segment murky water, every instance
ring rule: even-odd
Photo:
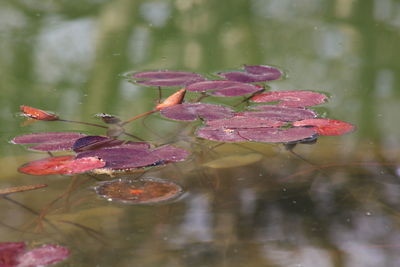
[[[118,0],[107,3],[103,1],[81,1],[79,5],[65,2],[0,2],[0,154],[0,188],[39,183],[49,184],[47,188],[11,195],[0,200],[0,241],[25,241],[33,247],[48,243],[54,243],[71,248],[71,257],[59,266],[289,266],[332,267],[398,266],[400,245],[400,128],[398,122],[400,92],[398,88],[400,27],[398,2],[393,0],[327,0],[179,1],[140,1]],[[130,128],[131,133],[158,144],[174,142],[192,152],[189,160],[129,176],[164,178],[180,183],[186,192],[172,203],[142,206],[114,203],[98,197],[92,189],[98,182],[88,175],[64,176],[32,176],[18,173],[17,169],[22,163],[45,156],[7,142],[14,136],[29,132],[75,130],[92,134],[104,134],[101,130],[56,122],[39,122],[25,126],[17,115],[19,105],[23,104],[54,111],[69,119],[97,122],[93,114],[103,112],[117,115],[125,119],[152,109],[158,98],[157,90],[132,85],[122,77],[127,71],[157,69],[187,70],[206,74],[239,67],[244,64],[271,64],[284,68],[288,75],[286,79],[269,83],[273,90],[314,90],[326,92],[332,96],[328,103],[315,108],[320,114],[355,124],[358,130],[350,134],[336,137],[321,137],[315,145],[298,145],[293,154],[278,145],[254,143],[218,145],[212,141],[198,140],[189,134],[175,135],[185,124],[163,120],[157,115],[150,115],[143,124],[135,121]]]

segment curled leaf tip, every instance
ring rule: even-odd
[[[179,90],[167,98],[161,103],[156,106],[156,110],[160,110],[167,107],[173,106],[179,104],[181,104],[184,98],[186,92],[186,88],[184,88]]]
[[[59,118],[58,116],[52,113],[47,112],[43,110],[28,106],[24,105],[22,105],[21,104],[20,109],[23,113],[22,115],[29,118],[37,120],[52,121],[58,120]]]

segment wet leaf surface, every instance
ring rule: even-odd
[[[272,92],[262,93],[251,98],[252,101],[257,102],[273,102],[278,101],[278,106],[291,107],[303,107],[312,106],[324,103],[327,98],[324,94],[319,93],[310,91],[274,91]]]
[[[292,126],[313,126],[315,127],[311,127],[320,135],[333,136],[342,135],[348,133],[354,130],[355,126],[346,122],[340,121],[341,120],[327,119],[309,119],[307,120],[303,120],[294,122]]]
[[[3,267],[13,267],[17,265],[18,264],[17,257],[20,254],[25,250],[25,246],[26,246],[24,242],[0,242],[0,266]]]
[[[15,144],[40,144],[38,145],[32,146],[28,149],[34,150],[41,151],[60,151],[73,149],[72,148],[75,141],[82,137],[87,136],[85,134],[73,132],[43,132],[41,133],[34,133],[15,137],[15,138],[10,141]]]
[[[245,154],[236,154],[223,157],[208,162],[204,164],[203,165],[203,166],[214,169],[232,168],[245,166],[248,165],[255,163],[259,161],[263,158],[263,155],[258,153],[249,153]]]
[[[196,119],[200,118],[208,120],[212,120],[226,118],[233,116],[233,110],[228,107],[220,105],[209,104],[197,103],[185,103],[183,104],[177,105],[163,109],[160,113],[164,117],[175,120],[190,121],[196,120]]]
[[[272,127],[279,127],[284,125],[284,122],[262,117],[253,117],[251,113],[244,115],[246,114],[237,115],[233,117],[225,119],[213,120],[206,122],[207,126],[211,127],[220,128],[218,127],[225,128],[233,129],[244,128],[249,128]]]
[[[58,120],[59,118],[58,116],[52,113],[46,112],[46,111],[35,108],[28,106],[22,105],[21,107],[20,105],[20,109],[23,113],[23,116],[25,116],[32,119],[38,120],[51,121]]]
[[[116,139],[103,136],[86,136],[76,140],[72,147],[72,149],[76,152],[98,149],[104,147],[110,147],[123,144],[125,142],[122,140],[118,140]]]
[[[174,199],[182,194],[183,190],[181,186],[174,182],[167,180],[155,178],[142,178],[134,180],[124,180],[120,179],[104,182],[95,188],[97,194],[103,198],[105,198],[110,201],[120,202],[127,204],[149,204],[164,203]]]
[[[97,157],[84,157],[76,159],[74,156],[60,156],[58,157],[51,157],[29,162],[25,164],[18,169],[21,172],[26,174],[37,175],[65,174],[74,174],[86,172],[94,169],[101,168],[105,166],[105,162]]]
[[[212,81],[204,81],[192,84],[187,87],[187,91],[198,92],[208,92],[210,95],[227,97],[232,96],[239,96],[254,93],[261,90],[263,88],[259,88],[251,84],[244,83],[240,82],[221,80],[214,80]]]
[[[228,80],[241,82],[245,83],[270,81],[280,79],[282,76],[282,72],[277,68],[265,65],[256,65],[252,66],[244,66],[244,71],[242,72],[239,71],[235,72],[227,72],[219,73],[218,75]]]
[[[186,86],[196,82],[203,81],[204,79],[202,76],[196,73],[179,71],[172,71],[162,70],[160,71],[156,71],[140,72],[132,74],[132,78],[134,79],[136,83],[148,86],[161,86],[165,87],[174,86]]]
[[[317,113],[312,110],[303,108],[299,108],[285,107],[273,105],[261,105],[252,107],[251,108],[259,111],[257,112],[252,111],[248,111],[237,113],[240,115],[258,117],[263,117],[275,120],[281,121],[285,121],[289,122],[292,121],[296,121],[306,119],[311,119],[317,117]]]

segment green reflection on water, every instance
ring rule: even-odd
[[[32,177],[16,173],[16,169],[22,163],[42,156],[7,143],[14,135],[36,131],[59,131],[71,129],[70,125],[41,122],[22,128],[14,115],[21,104],[52,110],[68,118],[95,122],[94,113],[105,112],[128,118],[152,108],[158,93],[150,88],[135,87],[120,76],[127,71],[165,68],[209,73],[248,64],[275,64],[287,70],[289,79],[271,83],[272,90],[321,90],[332,94],[332,99],[324,107],[330,117],[345,120],[358,126],[358,132],[346,136],[321,138],[316,145],[297,147],[295,151],[323,168],[318,170],[276,146],[253,144],[252,148],[266,155],[261,162],[239,168],[218,169],[202,168],[202,164],[210,160],[209,143],[199,147],[193,160],[149,174],[178,181],[186,187],[188,193],[182,200],[165,206],[141,207],[115,205],[96,198],[90,187],[95,183],[89,180],[70,195],[70,199],[62,199],[49,209],[48,219],[54,221],[58,230],[43,223],[45,232],[35,232],[37,223],[33,214],[7,201],[1,201],[0,232],[3,240],[30,240],[40,243],[58,242],[74,249],[69,265],[81,266],[130,266],[132,262],[142,266],[269,266],[396,266],[399,240],[398,221],[399,200],[398,165],[400,127],[397,118],[400,91],[397,78],[400,71],[398,49],[400,37],[396,14],[400,12],[394,0],[379,1],[365,0],[343,1],[314,0],[192,1],[139,1],[120,0],[111,2],[83,1],[78,5],[63,1],[29,3],[22,1],[0,2],[0,106],[2,187],[36,183],[49,183],[48,189],[11,196],[39,212],[66,190],[72,181],[67,177]],[[145,121],[154,132],[173,133],[180,124],[162,121],[155,116]],[[234,153],[250,153],[247,148],[223,145],[212,157],[218,158]],[[136,122],[131,129],[137,135],[157,141],[163,140]],[[73,129],[100,134],[98,130],[80,126]],[[78,177],[77,184],[87,177]]]

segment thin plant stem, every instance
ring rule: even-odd
[[[126,124],[131,122],[142,117],[149,115],[158,111],[159,110],[153,110],[146,112],[138,115],[132,118],[121,123],[121,126],[127,125]]]
[[[93,123],[84,122],[71,120],[59,119],[58,121],[71,123],[80,124],[84,125],[97,127],[105,129],[108,129],[108,127],[106,126]]]

